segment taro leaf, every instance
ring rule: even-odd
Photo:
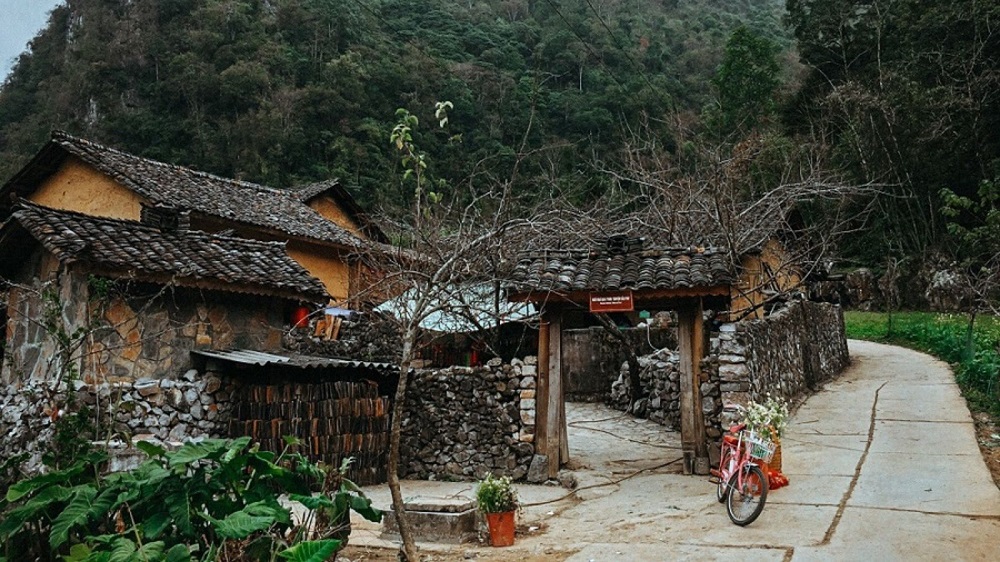
[[[61,557],[64,562],[83,562],[89,558],[92,551],[89,545],[83,543],[74,545],[70,549],[70,554]]]
[[[364,496],[352,495],[350,497],[350,504],[352,509],[369,521],[374,522],[380,522],[382,518],[382,511],[373,507],[370,499]]]
[[[61,486],[51,486],[42,490],[23,505],[8,511],[0,521],[0,545],[14,534],[27,522],[35,519],[41,514],[54,505],[66,501],[73,493],[73,489]]]
[[[208,518],[214,525],[219,536],[230,539],[243,539],[256,532],[264,530],[270,527],[275,521],[274,517],[270,516],[252,516],[244,512],[240,511],[231,514],[224,519],[220,520],[213,518]]]
[[[293,435],[286,435],[281,437],[287,446],[295,446],[302,445],[303,441],[299,438]]]
[[[248,514],[254,516],[270,516],[274,517],[276,522],[288,525],[291,525],[291,515],[289,510],[283,507],[273,498],[271,498],[252,503],[241,509]]]
[[[143,544],[138,550],[136,558],[140,561],[162,560],[164,557],[165,543],[162,541],[156,541]]]
[[[279,553],[279,556],[293,562],[324,562],[330,558],[339,548],[342,541],[338,540],[328,539],[329,540],[305,541],[296,545]]]
[[[157,538],[168,528],[172,521],[170,516],[165,511],[157,511],[148,517],[142,523],[143,535],[149,538]]]
[[[147,456],[151,458],[160,457],[166,453],[166,449],[148,441],[141,440],[136,442],[134,446],[147,454]]]
[[[8,502],[13,502],[42,488],[54,483],[67,483],[75,476],[83,472],[86,467],[81,463],[76,463],[65,470],[52,472],[15,483],[8,489],[5,497]]]
[[[249,444],[251,440],[250,437],[242,437],[235,440],[230,444],[228,449],[223,457],[222,462],[223,464],[227,464],[239,455]]]
[[[177,544],[166,552],[164,562],[191,562],[192,558],[188,547],[182,544]]]
[[[109,562],[133,562],[136,558],[137,547],[134,542],[127,538],[121,537],[114,541]]]
[[[171,453],[165,455],[171,468],[183,467],[200,460],[214,457],[227,448],[228,442],[224,440],[214,439],[211,439],[196,443],[190,442],[184,444],[181,448]]]
[[[76,488],[76,493],[65,508],[52,522],[49,540],[50,545],[54,550],[65,543],[68,539],[70,530],[74,527],[87,522],[90,514],[97,491],[90,487],[81,487]]]
[[[194,529],[190,517],[191,506],[188,496],[182,492],[178,492],[170,495],[165,499],[167,510],[172,517],[173,523],[177,526],[177,530],[184,536],[190,536],[194,534]]]
[[[334,508],[335,504],[330,499],[323,495],[317,496],[312,496],[297,494],[290,494],[289,499],[300,503],[305,507],[311,510],[315,510],[323,507]]]
[[[111,487],[103,489],[94,500],[92,505],[88,513],[89,519],[96,519],[100,518],[123,503],[130,494],[126,491],[121,491],[114,488]]]

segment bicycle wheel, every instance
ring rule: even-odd
[[[739,474],[734,474],[729,481],[729,493],[727,499],[727,513],[734,524],[741,526],[748,525],[757,519],[765,505],[768,489],[767,479],[762,470],[755,465],[746,464],[743,468],[742,484],[739,480]]]

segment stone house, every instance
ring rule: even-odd
[[[143,208],[164,206],[186,211],[192,229],[208,233],[226,233],[255,240],[284,242],[287,254],[313,276],[321,281],[330,297],[339,304],[357,304],[355,297],[361,292],[362,267],[354,256],[363,241],[386,242],[386,237],[339,182],[329,181],[283,190],[218,176],[133,155],[61,132],[53,132],[51,139],[24,168],[0,188],[0,223],[12,214],[15,196],[49,208],[78,212],[90,216],[129,221],[140,221]]]
[[[283,242],[253,240],[190,229],[190,213],[160,208],[143,208],[141,221],[96,217],[21,201],[0,228],[0,280],[5,284],[0,315],[4,348],[2,379],[6,384],[59,379],[70,373],[89,383],[137,380],[144,377],[175,378],[191,367],[191,350],[244,348],[279,351],[288,308],[299,303],[325,301],[329,296],[323,284],[287,254]]]

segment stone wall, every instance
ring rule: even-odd
[[[1,379],[8,384],[56,379],[71,374],[88,383],[129,382],[147,378],[176,378],[191,368],[190,350],[245,348],[261,351],[276,351],[281,349],[285,302],[281,299],[177,288],[96,279],[70,267],[47,271],[43,260],[28,269],[40,275],[10,288],[5,352]],[[60,333],[64,334],[69,344],[57,344]]]
[[[515,359],[508,365],[495,358],[482,368],[454,367],[437,370],[421,370],[413,373],[408,386],[401,444],[401,476],[441,480],[450,479],[464,480],[479,479],[488,472],[520,479],[525,477],[534,452],[536,359],[528,356],[523,362]]]
[[[714,439],[720,437],[722,425],[732,420],[723,420],[722,407],[728,403],[746,404],[751,400],[763,400],[766,394],[794,401],[840,373],[849,362],[842,310],[837,305],[796,300],[763,319],[722,325],[711,336],[708,356],[701,363],[701,392],[708,436]],[[632,407],[633,414],[679,430],[680,417],[679,356],[675,351],[664,349],[640,359],[641,398]],[[630,385],[627,364],[623,364],[618,380],[612,385],[610,404],[622,411],[629,407]]]
[[[631,413],[637,417],[648,419],[676,431],[680,431],[680,411],[679,354],[669,349],[662,349],[650,355],[639,358],[640,367],[641,398],[632,405]],[[718,353],[710,353],[701,363],[701,381],[702,405],[709,437],[715,438],[721,435],[718,430],[722,406],[718,357]],[[609,401],[612,407],[624,411],[629,407],[631,388],[628,364],[623,363],[617,380],[613,383]],[[718,349],[719,339],[715,336],[712,340],[712,350]]]
[[[791,401],[796,400],[836,375],[849,364],[842,309],[834,304],[803,301],[795,301],[764,319],[736,324],[729,324],[721,326],[719,368],[723,401],[744,404],[751,400],[762,400],[767,393]]]
[[[376,362],[398,363],[401,355],[401,335],[398,325],[376,313],[358,315],[352,320],[343,319],[337,340],[325,340],[312,336],[319,315],[312,315],[308,326],[292,330],[285,335],[283,343],[286,348],[303,354],[327,357],[339,357]]]
[[[138,439],[153,437],[166,442],[180,442],[189,438],[227,436],[234,386],[213,374],[201,375],[190,369],[176,380],[143,378],[133,382],[105,383],[94,385],[76,381],[68,395],[65,386],[58,387],[47,381],[31,382],[18,387],[10,385],[0,391],[0,451],[5,455],[28,453],[29,457],[23,467],[27,471],[38,470],[42,456],[54,435],[55,421],[64,411],[68,397],[80,407],[86,406],[91,415],[91,423],[99,434],[83,437],[103,441],[109,437],[115,440]]]

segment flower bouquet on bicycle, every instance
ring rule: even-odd
[[[710,472],[718,479],[717,488],[717,498],[719,502],[725,502],[728,514],[733,523],[742,526],[748,525],[757,519],[763,510],[768,492],[768,478],[758,463],[767,463],[774,454],[775,444],[764,435],[748,429],[746,422],[731,427],[722,440],[719,467]]]
[[[767,460],[760,466],[769,480],[769,489],[773,490],[788,484],[788,479],[782,474],[781,449],[780,438],[786,429],[789,416],[788,405],[784,400],[775,398],[768,394],[763,402],[752,401],[743,412],[743,422],[749,430],[766,437],[776,443],[776,451],[772,459]]]

